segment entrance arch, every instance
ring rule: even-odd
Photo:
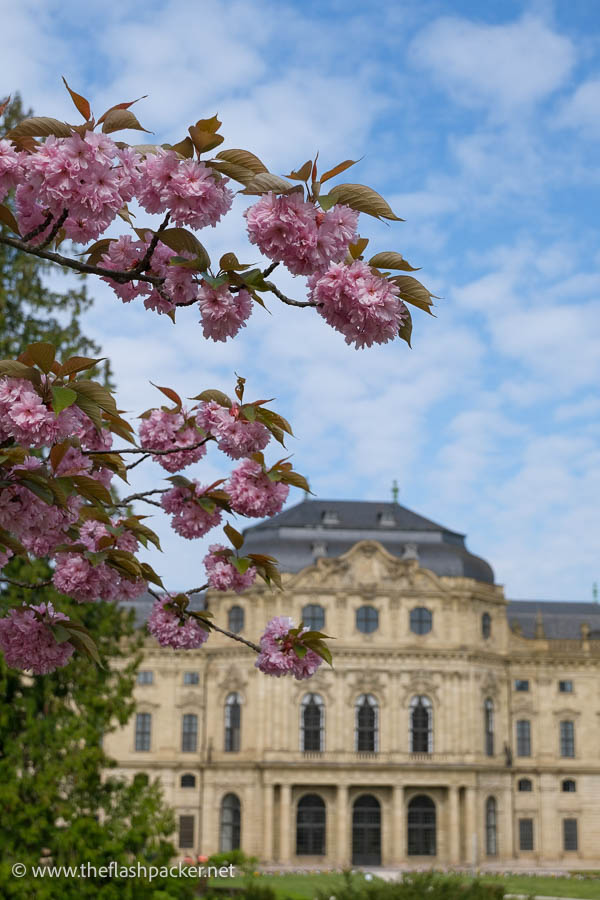
[[[365,794],[357,798],[353,805],[352,828],[352,865],[376,866],[381,865],[381,810],[379,801],[372,795]]]
[[[436,856],[436,809],[433,800],[425,795],[417,795],[411,799],[408,805],[408,855],[429,856]]]

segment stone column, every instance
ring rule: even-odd
[[[272,861],[273,857],[273,806],[274,794],[273,785],[269,784],[264,784],[263,789],[263,848],[262,857],[264,862],[268,863]]]
[[[476,792],[475,788],[470,786],[465,788],[465,845],[466,855],[465,862],[469,865],[476,866],[478,861],[478,842],[477,827],[476,804]]]
[[[280,862],[286,864],[290,862],[290,847],[291,825],[291,786],[283,783],[280,787],[280,835],[279,844],[280,850],[279,854]]]
[[[458,787],[451,785],[448,788],[448,810],[449,846],[448,861],[450,865],[456,865],[460,863],[460,828],[459,805]]]
[[[394,785],[393,789],[392,806],[392,850],[391,863],[400,863],[405,861],[407,854],[405,820],[406,822],[406,812],[404,806],[404,787],[401,785]]]
[[[218,823],[216,826],[214,821],[215,811],[215,789],[213,785],[205,783],[203,788],[202,797],[201,830],[197,840],[197,844],[203,854],[208,856],[218,851]]]
[[[344,867],[348,866],[350,861],[350,833],[349,820],[348,789],[346,785],[338,785],[336,797],[336,840],[335,857],[339,866]]]

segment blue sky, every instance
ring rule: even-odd
[[[0,95],[18,90],[37,113],[74,119],[60,79],[62,74],[101,111],[112,103],[148,94],[136,112],[158,141],[180,139],[191,122],[219,111],[227,146],[246,146],[282,175],[318,151],[325,165],[365,156],[348,180],[367,183],[383,193],[406,222],[384,225],[363,217],[361,228],[374,250],[397,249],[422,270],[421,280],[440,297],[435,320],[415,310],[413,351],[400,343],[357,353],[311,311],[271,308],[271,317],[258,308],[239,339],[219,347],[203,340],[195,312],[183,311],[176,326],[139,308],[121,306],[106,286],[88,283],[97,302],[85,325],[113,360],[124,408],[137,413],[157,401],[148,380],[170,385],[189,397],[210,385],[231,391],[234,370],[247,377],[250,397],[278,396],[276,407],[295,424],[294,459],[319,497],[388,500],[393,478],[399,480],[402,504],[467,535],[470,550],[488,558],[510,598],[588,600],[600,572],[600,397],[600,252],[598,244],[600,105],[599,16],[591,2],[397,2],[393,3],[149,2],[53,2],[0,0],[4,35]],[[205,543],[178,540],[157,520],[167,553],[152,561],[172,588],[196,585]],[[222,227],[200,235],[212,253],[234,249],[242,259],[256,260],[244,235],[241,197]],[[225,474],[225,460],[214,452],[193,474],[203,480]],[[152,486],[163,470],[152,466],[133,483],[136,490]],[[287,277],[280,284],[291,296],[304,297],[303,280]]]

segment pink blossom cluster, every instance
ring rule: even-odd
[[[138,156],[132,149],[119,149],[111,138],[104,134],[88,131],[82,136],[76,133],[66,138],[48,137],[35,153],[23,155],[24,180],[18,187],[16,193],[16,207],[20,230],[25,233],[43,222],[48,211],[57,220],[66,208],[68,215],[63,226],[67,237],[77,242],[84,242],[96,238],[106,230],[124,204],[131,200],[136,193]]]
[[[348,344],[354,343],[357,349],[375,343],[385,343],[395,338],[402,323],[406,320],[408,313],[407,308],[399,297],[399,288],[391,282],[374,274],[367,264],[358,260],[349,265],[332,263],[324,274],[309,277],[310,298],[317,304],[318,312],[331,326],[343,334]]]
[[[182,161],[173,151],[158,148],[156,153],[148,154],[139,164],[140,175],[137,186],[137,198],[141,206],[149,213],[161,213],[169,210],[173,221],[179,226],[188,226],[199,230],[209,225],[214,226],[230,210],[233,200],[233,194],[227,186],[228,179],[223,178],[202,163],[191,159]]]
[[[56,417],[52,409],[47,407],[31,382],[25,379],[6,377],[0,377],[0,442],[11,438],[16,442],[30,447],[37,448],[59,442],[70,436],[79,425],[79,413],[71,407],[64,410]]]
[[[147,589],[147,582],[140,578],[132,580],[123,576],[114,568],[105,562],[86,558],[80,551],[58,553],[56,557],[56,565],[53,577],[53,584],[58,590],[80,602],[93,602],[97,600],[135,599]],[[100,539],[109,535],[108,529],[101,522],[87,521],[80,528],[80,543],[84,544],[91,553],[100,551],[99,543]],[[127,551],[134,553],[138,548],[138,541],[131,532],[126,531],[115,540],[115,549]]]
[[[24,155],[14,150],[10,141],[3,139],[0,142],[0,202],[2,202],[10,190],[17,185],[22,176],[23,159]]]
[[[202,404],[197,415],[197,423],[205,431],[217,439],[217,445],[219,449],[233,459],[239,459],[255,452],[263,450],[269,442],[271,435],[267,428],[261,423],[256,421],[252,422],[240,416],[240,406],[234,403],[230,408],[221,406],[213,400]]]
[[[142,281],[131,281],[121,284],[108,277],[101,278],[108,283],[123,302],[127,303],[139,296],[145,297],[144,306],[159,313],[169,313],[178,305],[187,305],[194,302],[198,295],[198,288],[194,281],[194,272],[181,266],[171,266],[170,261],[176,254],[164,244],[159,241],[152,255],[151,264],[147,273],[165,279],[164,290],[171,300],[167,300],[149,283]],[[123,271],[134,267],[143,260],[150,243],[151,236],[148,232],[148,240],[134,240],[128,235],[123,235],[111,242],[101,261],[105,268]],[[192,255],[184,252],[178,255],[188,257]]]
[[[202,537],[210,530],[218,525],[221,520],[221,511],[217,506],[210,512],[199,501],[203,499],[206,489],[198,481],[194,481],[188,486],[176,486],[163,494],[161,500],[161,504],[164,510],[173,516],[171,523],[172,528],[183,537],[189,539],[194,539]],[[206,498],[209,502],[211,498]]]
[[[202,436],[193,425],[188,424],[189,413],[184,409],[180,411],[171,411],[160,409],[154,409],[148,418],[144,419],[139,429],[140,444],[143,449],[155,451],[174,451],[176,447],[186,448],[196,445],[202,440]],[[152,456],[152,459],[169,472],[174,473],[201,459],[206,454],[206,444],[192,448]]]
[[[166,595],[154,603],[148,622],[148,630],[156,639],[161,646],[167,646],[176,649],[194,649],[199,647],[208,639],[208,632],[200,627],[196,620],[188,616],[181,617],[173,603],[171,595]]]
[[[242,515],[250,517],[271,517],[280,511],[289,493],[289,486],[282,482],[271,481],[260,464],[251,459],[245,459],[232,473],[227,484],[232,509]]]
[[[310,275],[324,271],[330,262],[339,262],[344,259],[349,245],[357,238],[356,231],[359,213],[346,206],[337,205],[327,212],[320,211],[313,203],[304,201],[301,193],[277,196],[269,192],[244,213],[247,220],[247,228],[250,241],[258,246],[262,253],[274,262],[283,262],[291,273],[297,275]]]
[[[322,663],[322,658],[312,650],[307,649],[305,655],[300,659],[293,650],[294,645],[302,644],[301,635],[309,629],[304,629],[297,638],[289,638],[289,631],[295,627],[292,619],[287,617],[275,617],[268,623],[260,641],[260,653],[255,663],[256,667],[264,673],[278,677],[291,674],[298,680],[306,679],[312,676]]]
[[[234,337],[246,323],[252,312],[252,301],[249,292],[244,288],[233,294],[225,283],[215,289],[203,282],[198,292],[198,298],[204,337],[217,341],[225,342],[229,337]]]
[[[32,605],[10,610],[7,616],[0,618],[0,648],[4,654],[7,665],[12,668],[30,671],[37,675],[49,673],[65,665],[74,653],[75,647],[68,641],[58,643],[51,629],[56,624],[69,621],[66,615],[54,610],[52,603],[42,603],[37,606]]]
[[[220,553],[226,549],[222,544],[209,545],[209,553],[205,556],[203,561],[206,568],[209,586],[216,590],[223,591],[232,590],[238,594],[251,586],[256,578],[256,567],[250,566],[244,573],[240,573],[231,561]]]
[[[66,530],[78,520],[82,499],[75,496],[69,497],[64,508],[52,505],[45,502],[15,478],[12,484],[0,490],[0,526],[12,533],[23,545],[25,549],[40,557],[52,554],[56,546],[66,541]],[[41,461],[29,456],[23,464],[14,467],[4,474],[7,481],[17,473],[35,472],[43,467]]]

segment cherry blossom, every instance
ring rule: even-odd
[[[239,459],[255,452],[263,450],[269,442],[271,435],[267,428],[261,423],[256,421],[252,422],[240,416],[240,406],[234,403],[230,408],[224,407],[213,401],[209,401],[202,404],[197,415],[197,423],[205,431],[216,438],[218,448],[232,459]]]
[[[177,447],[189,447],[194,446],[194,450],[185,449],[164,454],[156,454],[152,456],[153,460],[158,463],[166,470],[171,473],[176,472],[191,464],[199,461],[206,453],[206,445],[195,446],[204,438],[193,424],[189,424],[189,414],[186,410],[176,411],[169,411],[161,409],[154,409],[149,416],[142,421],[139,432],[141,446],[147,450],[155,450],[170,451]]]
[[[246,459],[234,470],[227,484],[227,490],[230,497],[231,507],[240,514],[251,517],[263,517],[272,516],[280,512],[289,492],[289,486],[281,482],[271,481],[259,463],[251,459]]]
[[[30,605],[11,609],[6,616],[0,619],[0,648],[4,654],[8,667],[29,671],[37,675],[49,673],[67,664],[76,649],[69,641],[59,643],[52,632],[52,626],[69,620],[65,614],[55,611],[52,603],[42,603],[38,606]]]
[[[274,618],[268,623],[260,641],[260,653],[255,663],[256,667],[266,674],[279,677],[291,674],[299,681],[311,677],[317,670],[322,662],[322,658],[311,649],[305,648],[306,652],[301,659],[294,651],[293,646],[302,645],[302,634],[309,629],[303,629],[298,637],[290,637],[288,632],[295,627],[292,618],[279,616]]]
[[[155,602],[148,621],[148,630],[156,639],[161,646],[167,646],[176,649],[194,649],[199,647],[208,639],[208,632],[200,627],[197,621],[189,616],[183,617],[178,613],[176,605],[172,603],[171,595],[166,595]]]
[[[251,566],[243,573],[238,570],[230,559],[221,553],[227,549],[222,545],[217,544],[209,546],[209,552],[203,559],[206,570],[210,587],[216,590],[223,591],[232,590],[239,593],[251,586],[255,579],[257,573],[255,567]]]
[[[249,292],[245,289],[241,289],[236,293],[232,293],[226,284],[214,289],[204,282],[198,292],[198,297],[201,314],[201,321],[204,336],[213,340],[225,342],[229,337],[234,337],[246,323],[252,312],[253,305]]]
[[[192,481],[189,487],[181,486],[176,486],[162,495],[161,504],[164,510],[172,515],[171,525],[174,530],[183,537],[189,539],[194,539],[202,537],[210,530],[218,525],[221,520],[221,511],[210,499],[204,497],[205,489],[198,481]]]

